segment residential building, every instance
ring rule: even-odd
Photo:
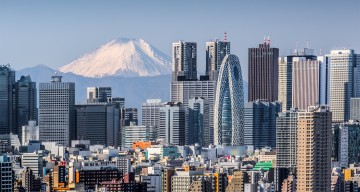
[[[330,112],[330,108],[325,106],[310,106],[306,112],[298,112],[298,132],[297,179],[297,191],[330,191],[331,181],[331,149],[332,135],[331,131],[332,121],[332,112]]]

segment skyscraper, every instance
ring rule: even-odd
[[[184,108],[180,102],[176,103],[172,102],[168,102],[166,105],[160,108],[160,119],[159,123],[158,136],[160,139],[164,139],[165,142],[170,143],[176,145],[184,145],[185,143],[185,112]]]
[[[52,81],[49,83],[40,83],[39,96],[39,121],[40,141],[48,141],[57,142],[60,144],[67,146],[72,138],[70,138],[75,136],[75,107],[75,83],[69,82],[61,82],[62,76],[54,75],[56,76],[52,76]]]
[[[222,41],[216,41],[218,40],[214,41],[206,42],[206,70],[205,74],[208,75],[210,80],[213,81],[217,81],[220,68],[223,58],[228,54],[230,54],[230,42]]]
[[[293,71],[293,61],[303,60],[307,61],[308,60],[314,61],[318,58],[314,55],[314,53],[313,49],[304,48],[303,50],[299,50],[295,49],[289,56],[283,58],[279,58],[279,73],[278,78],[279,76],[278,91],[278,99],[282,104],[282,109],[284,112],[293,108],[292,104],[293,104],[292,100],[293,96],[293,81],[292,83],[293,77],[292,73]]]
[[[328,107],[324,106],[310,106],[306,112],[298,112],[298,140],[297,163],[297,191],[330,191],[331,179],[331,152],[332,134],[331,130],[332,124],[332,113]]]
[[[160,107],[164,106],[164,105],[161,101],[161,99],[147,99],[146,103],[143,103],[142,106],[142,125],[147,126],[151,126],[158,127],[159,125],[159,121]]]
[[[189,100],[196,97],[201,97],[207,100],[209,105],[209,109],[208,107],[209,112],[205,112],[205,115],[208,114],[209,123],[209,127],[204,127],[209,130],[204,130],[204,133],[209,132],[209,136],[204,138],[205,145],[208,145],[213,142],[213,138],[214,132],[213,134],[214,120],[214,105],[215,89],[215,85],[216,87],[215,81],[172,81],[171,84],[171,102],[181,102],[186,110],[189,105]]]
[[[350,101],[350,120],[359,121],[360,121],[360,97],[355,97],[357,98],[351,98]]]
[[[197,44],[194,42],[190,42],[178,41],[180,42],[173,43],[172,52],[172,68],[173,76],[172,74],[173,80],[172,78],[173,81],[184,80],[196,80],[197,78]]]
[[[187,124],[185,132],[185,144],[188,145],[192,145],[196,143],[197,143],[202,146],[205,146],[206,142],[205,141],[209,140],[209,105],[207,100],[203,98],[199,97],[196,97],[189,100],[189,104],[188,106],[186,116],[187,114]]]
[[[15,71],[12,70],[9,65],[2,65],[4,66],[0,66],[0,134],[4,134],[15,133],[17,132],[16,128],[15,119],[15,99],[14,101],[15,95],[14,91],[15,79]]]
[[[258,101],[249,102],[245,104],[244,111],[244,145],[251,145],[257,148],[269,147],[276,148],[276,119],[277,113],[281,111],[281,104],[278,102],[269,102],[257,100]]]
[[[330,65],[330,107],[333,114],[333,122],[342,122],[350,120],[350,98],[359,96],[359,91],[360,81],[359,83],[360,75],[359,68],[360,62],[360,54],[355,54],[354,50],[349,49],[345,50],[332,50],[329,56]]]
[[[285,112],[278,113],[278,117],[276,119],[276,157],[276,166],[279,168],[292,168],[296,167],[297,161],[297,152],[298,118],[298,109],[292,109]]]
[[[98,104],[76,105],[76,139],[80,139],[89,140],[91,144],[100,144],[110,146],[116,146],[120,144],[118,140],[120,127],[119,110],[115,105],[109,104]]]
[[[320,61],[314,60],[306,60],[303,58],[294,59],[293,61],[292,72],[292,108],[297,108],[300,110],[306,110],[308,106],[312,106],[320,104],[321,94],[321,65]]]
[[[152,141],[156,140],[157,136],[157,128],[152,126],[125,126],[122,130],[122,146],[125,147],[131,148],[133,143],[137,141]]]
[[[360,126],[359,122],[350,121],[348,122],[338,124],[334,124],[334,129],[339,129],[338,139],[337,137],[338,143],[338,155],[339,159],[340,167],[343,167],[348,168],[351,163],[359,163],[360,161],[360,155],[359,157],[360,151],[359,145],[360,141]]]
[[[21,76],[20,81],[19,79],[16,83],[15,89],[16,95],[16,106],[17,132],[16,132],[19,136],[20,140],[22,138],[21,133],[22,135],[22,126],[27,125],[29,120],[30,121],[37,121],[37,94],[36,83],[32,81],[31,80],[30,76]]]
[[[243,84],[241,68],[239,60],[237,56],[230,54],[223,59],[219,73],[219,77],[217,82],[216,91],[215,103],[214,108],[214,144],[227,145],[244,145],[243,135],[243,131],[244,121],[243,117],[244,111],[244,107]]]
[[[258,48],[249,48],[248,53],[249,71],[248,76],[249,74],[249,84],[248,99],[249,101],[262,100],[270,102],[277,101],[278,99],[278,66],[279,48],[270,48],[270,38],[267,43],[265,38],[264,43],[260,44]]]

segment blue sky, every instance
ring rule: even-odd
[[[245,1],[233,0],[217,1],[213,0],[157,1],[97,1],[86,0],[36,1],[0,1],[0,64],[10,63],[13,68],[18,69],[44,64],[56,69],[68,63],[89,51],[93,50],[110,40],[121,37],[136,37],[144,39],[170,56],[172,42],[180,40],[198,42],[199,71],[204,73],[205,41],[218,37],[222,38],[225,30],[228,34],[228,39],[231,43],[232,53],[238,55],[243,69],[243,77],[247,79],[247,48],[256,46],[261,43],[264,35],[270,35],[273,46],[280,48],[280,55],[287,55],[290,49],[294,48],[297,40],[299,47],[305,47],[307,41],[317,52],[321,48],[325,54],[331,49],[349,47],[360,53],[360,1],[356,0],[337,1],[333,0],[317,0],[287,1],[283,0],[269,1]]]

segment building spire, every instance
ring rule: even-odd
[[[227,42],[227,32],[224,32],[224,42]]]
[[[270,37],[268,35],[268,44],[270,47]]]

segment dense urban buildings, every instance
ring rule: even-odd
[[[214,144],[225,145],[243,145],[244,143],[243,137],[244,125],[244,107],[243,84],[241,68],[239,60],[237,56],[230,54],[225,57],[223,61],[219,72],[219,76],[216,88],[215,104],[214,109]]]
[[[346,49],[342,50],[332,50],[328,56],[330,64],[330,107],[333,114],[333,122],[342,122],[350,120],[350,97],[358,97],[360,89],[359,78],[360,73],[359,69],[360,61],[360,55],[355,53],[355,51],[351,49]]]
[[[256,148],[270,147],[275,148],[276,146],[276,133],[277,129],[276,124],[276,119],[277,113],[281,112],[281,103],[277,102],[270,102],[257,100],[252,102],[247,102],[244,107],[244,145],[250,145]]]
[[[54,75],[50,83],[39,83],[39,122],[40,140],[45,141],[53,141],[63,145],[68,146],[70,142],[71,138],[75,136],[75,83],[69,82],[62,82],[62,76]]]
[[[172,52],[172,61],[173,81],[182,80],[197,80],[197,44],[194,42],[188,42],[178,41],[180,42],[173,43]]]
[[[330,191],[331,171],[331,150],[332,136],[331,132],[332,122],[332,113],[328,107],[324,106],[310,106],[306,112],[298,112],[298,139],[297,162],[297,191]]]
[[[121,146],[130,148],[134,142],[139,141],[152,141],[156,140],[157,136],[157,127],[151,126],[125,126],[122,130],[122,142]]]
[[[350,101],[350,120],[359,121],[360,121],[360,97],[355,97],[357,98],[351,98]]]
[[[257,100],[262,100],[270,102],[278,101],[278,65],[279,49],[270,47],[270,41],[269,36],[267,41],[264,37],[264,44],[259,44],[259,48],[249,48],[248,52],[249,72],[249,82],[248,98],[249,102]]]
[[[39,141],[39,128],[36,123],[36,121],[29,121],[27,125],[22,126],[22,137],[21,141],[22,145],[28,145],[30,141]]]
[[[218,74],[223,60],[226,55],[230,54],[230,42],[225,41],[227,40],[221,41],[216,40],[214,41],[206,42],[206,68],[205,75],[209,76],[209,80],[213,81],[217,81],[218,77]]]

